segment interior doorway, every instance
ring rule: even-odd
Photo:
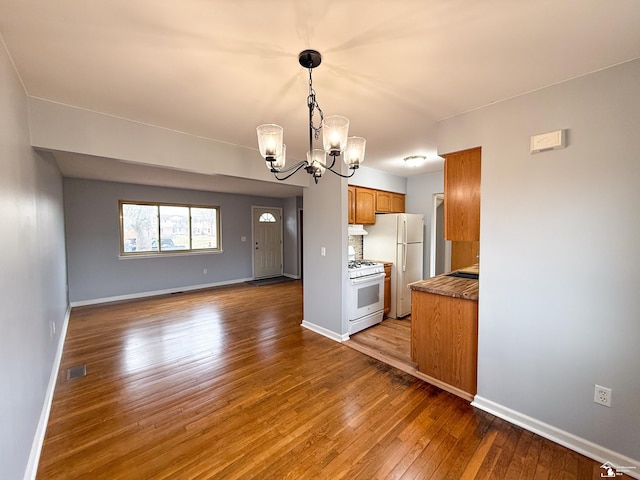
[[[444,239],[444,193],[433,194],[433,208],[431,222],[430,264],[430,277],[449,272],[451,268],[451,242]]]
[[[252,207],[253,229],[253,278],[262,278],[282,275],[283,271],[282,256],[283,258],[283,250],[282,209],[277,207],[256,207]]]

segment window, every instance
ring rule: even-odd
[[[273,214],[272,214],[268,212],[262,214],[259,218],[259,222],[262,223],[272,223],[276,222],[276,219]]]
[[[131,202],[119,201],[121,230],[120,247],[121,255],[138,255],[142,254],[205,251],[220,251],[220,222],[219,207],[166,204],[156,204],[140,202]]]

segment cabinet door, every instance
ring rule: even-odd
[[[392,213],[405,213],[405,195],[403,194],[393,193],[391,199],[391,209]]]
[[[463,241],[451,241],[451,269],[452,271],[471,266],[479,262],[479,242]]]
[[[355,187],[349,185],[348,188],[348,224],[355,224]]]
[[[390,192],[382,191],[376,191],[376,212],[385,213],[390,213],[392,210],[392,195]]]
[[[361,187],[355,187],[355,224],[375,224],[375,190]]]
[[[477,367],[478,323],[477,319],[478,303],[475,301],[422,292],[412,291],[412,323],[411,342],[412,360],[417,363],[419,371],[466,393],[473,397],[477,392]]]
[[[480,191],[481,169],[481,147],[444,155],[445,159],[444,170],[444,209],[445,225],[444,230],[446,239],[454,241],[479,241],[480,219]]]
[[[385,269],[384,290],[384,311],[383,313],[386,318],[389,313],[391,306],[391,265],[385,264]]]

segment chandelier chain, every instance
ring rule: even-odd
[[[315,90],[314,92],[312,81],[312,68],[309,68],[309,95],[307,101],[309,109],[309,114],[310,128],[313,132],[313,135],[316,140],[318,140],[322,125],[322,122],[324,118],[322,109],[320,107],[316,99]],[[316,109],[319,111],[320,121],[318,127],[316,127],[313,120],[314,114]]]

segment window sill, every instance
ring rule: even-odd
[[[131,255],[126,255],[118,254],[118,260],[142,259],[143,258],[167,258],[179,256],[206,255],[214,255],[223,253],[222,248],[221,250],[209,251],[194,251],[182,252],[178,251],[162,253],[157,253],[153,252],[147,253],[143,253]]]

